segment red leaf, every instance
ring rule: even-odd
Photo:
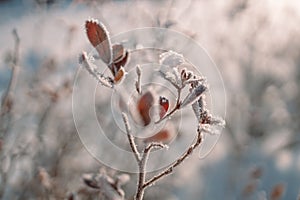
[[[119,81],[118,80],[123,77],[123,73],[121,77],[120,76],[120,68],[125,66],[128,60],[129,55],[128,51],[125,50],[122,44],[116,44],[112,45],[110,40],[108,31],[107,30],[103,24],[98,22],[94,20],[88,20],[85,25],[87,36],[90,42],[96,49],[102,61],[107,64],[113,75],[115,80]]]
[[[160,114],[160,119],[163,118],[168,110],[169,106],[169,100],[167,98],[160,96],[159,100],[160,110],[159,116]]]
[[[121,67],[118,71],[114,77],[114,82],[116,83],[120,83],[123,79],[125,75],[125,71],[123,67]]]
[[[138,102],[137,107],[139,113],[144,123],[144,126],[147,126],[151,121],[150,112],[151,106],[152,108],[154,102],[154,98],[151,92],[147,91],[144,95],[142,95]]]
[[[125,55],[120,59],[116,61],[113,62],[114,70],[114,71],[118,72],[116,71],[119,71],[120,68],[125,66],[128,60],[129,56],[129,55],[128,51],[125,51]]]
[[[92,45],[95,47],[100,57],[106,64],[110,64],[112,61],[112,49],[108,31],[106,29],[104,25],[96,21],[91,20],[87,20],[85,25],[87,36]]]

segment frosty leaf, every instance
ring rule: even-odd
[[[198,121],[200,121],[202,112],[203,112],[205,104],[204,97],[202,96],[200,96],[200,98],[192,104],[192,107]]]
[[[113,52],[109,34],[105,26],[101,23],[96,20],[92,19],[86,21],[85,26],[87,36],[90,42],[96,49],[100,57],[103,61],[104,63],[109,64],[112,62],[112,56]]]
[[[172,68],[168,66],[164,65],[162,65],[159,71],[161,73],[162,77],[168,81],[172,84],[177,88],[181,88],[182,87],[182,83],[180,75],[177,68]]]
[[[192,108],[196,117],[199,122],[200,120],[201,113],[200,108],[197,100],[196,103],[195,101],[192,105]]]
[[[201,95],[207,90],[207,86],[203,84],[202,84],[198,86],[192,89],[192,90],[186,97],[181,104],[181,107],[183,107],[190,104],[194,103],[200,96]]]
[[[173,51],[167,51],[169,52],[162,53],[160,56],[159,64],[160,63],[162,65],[166,65],[172,68],[176,67],[183,63],[184,61],[184,57],[180,54],[177,53]]]

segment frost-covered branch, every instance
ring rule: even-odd
[[[145,188],[146,188],[152,185],[158,181],[159,180],[173,172],[174,169],[178,166],[183,163],[184,160],[190,156],[197,147],[201,144],[202,140],[202,132],[201,127],[198,127],[197,132],[197,137],[194,143],[194,144],[191,145],[184,154],[180,157],[170,166],[164,170],[160,173],[155,176],[147,181],[143,186]]]
[[[135,143],[134,138],[131,134],[131,130],[128,119],[127,115],[124,113],[122,113],[122,115],[125,126],[128,139],[131,149],[134,154],[137,161],[138,162],[140,162],[141,158],[140,159],[140,154],[137,149],[137,147]]]

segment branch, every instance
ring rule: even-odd
[[[130,133],[131,133],[131,129],[129,123],[127,115],[124,113],[122,113],[122,115],[125,126],[127,134],[127,135],[131,149],[134,154],[137,161],[138,162],[140,162],[141,161],[140,154],[137,149],[137,147],[135,143],[134,138]]]
[[[168,175],[173,172],[174,168],[180,165],[188,156],[192,154],[195,149],[201,144],[202,140],[202,130],[200,126],[200,124],[197,130],[197,138],[194,144],[191,145],[183,155],[179,158],[169,167],[162,172],[152,178],[146,182],[143,186],[143,188],[147,188],[147,187],[152,185],[159,180],[164,177]]]
[[[157,149],[162,148],[166,148],[167,146],[161,143],[150,143],[144,150],[143,155],[139,163],[138,162],[139,168],[139,174],[137,191],[136,193],[135,200],[142,200],[144,195],[144,192],[146,188],[144,187],[145,181],[146,171],[145,173],[146,165],[147,161],[149,157],[149,153],[150,153],[152,149],[157,148]]]

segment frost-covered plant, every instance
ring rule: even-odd
[[[190,63],[185,60],[184,56],[173,51],[166,51],[160,54],[159,59],[160,68],[159,71],[160,76],[172,85],[176,89],[177,94],[175,103],[171,103],[163,94],[159,94],[150,89],[142,90],[141,83],[141,76],[143,76],[143,71],[138,65],[136,68],[136,79],[135,86],[138,96],[135,106],[129,110],[120,110],[126,130],[129,145],[137,163],[138,167],[138,174],[137,187],[135,197],[136,200],[142,200],[143,198],[145,189],[173,172],[176,167],[182,164],[185,159],[191,155],[194,151],[203,142],[203,134],[213,134],[215,126],[224,126],[224,120],[220,118],[212,116],[207,108],[205,100],[205,95],[209,89],[206,78],[198,75],[186,68]],[[195,127],[197,135],[193,143],[187,148],[183,154],[176,159],[172,164],[151,177],[147,177],[146,167],[148,159],[152,150],[168,148],[167,142],[171,136],[169,129],[159,131],[152,136],[144,139],[144,145],[137,145],[136,139],[133,135],[133,131],[131,127],[129,118],[139,121],[144,128],[151,124],[157,125],[164,121],[169,119],[178,111],[191,105],[198,122],[198,127]],[[120,44],[112,44],[107,30],[103,24],[93,20],[88,20],[85,24],[86,32],[89,40],[99,54],[95,56],[89,56],[85,51],[80,55],[79,60],[80,64],[102,85],[109,88],[114,89],[116,85],[121,83],[126,77],[126,64],[131,53]],[[107,178],[106,174],[102,174],[95,177],[83,177],[88,186],[99,189],[101,194],[110,194],[111,199],[124,199],[123,191],[119,188],[111,187],[115,188],[114,192],[120,195],[114,195],[105,190],[109,187],[102,187],[98,185],[104,185],[102,180],[112,186],[117,182]],[[106,65],[111,72],[112,76],[108,76],[98,71],[96,66],[93,64],[94,59],[101,59]],[[151,109],[157,104],[159,105],[158,112],[153,113]],[[185,93],[188,93],[183,97],[181,96]],[[170,105],[174,106],[169,110]]]

